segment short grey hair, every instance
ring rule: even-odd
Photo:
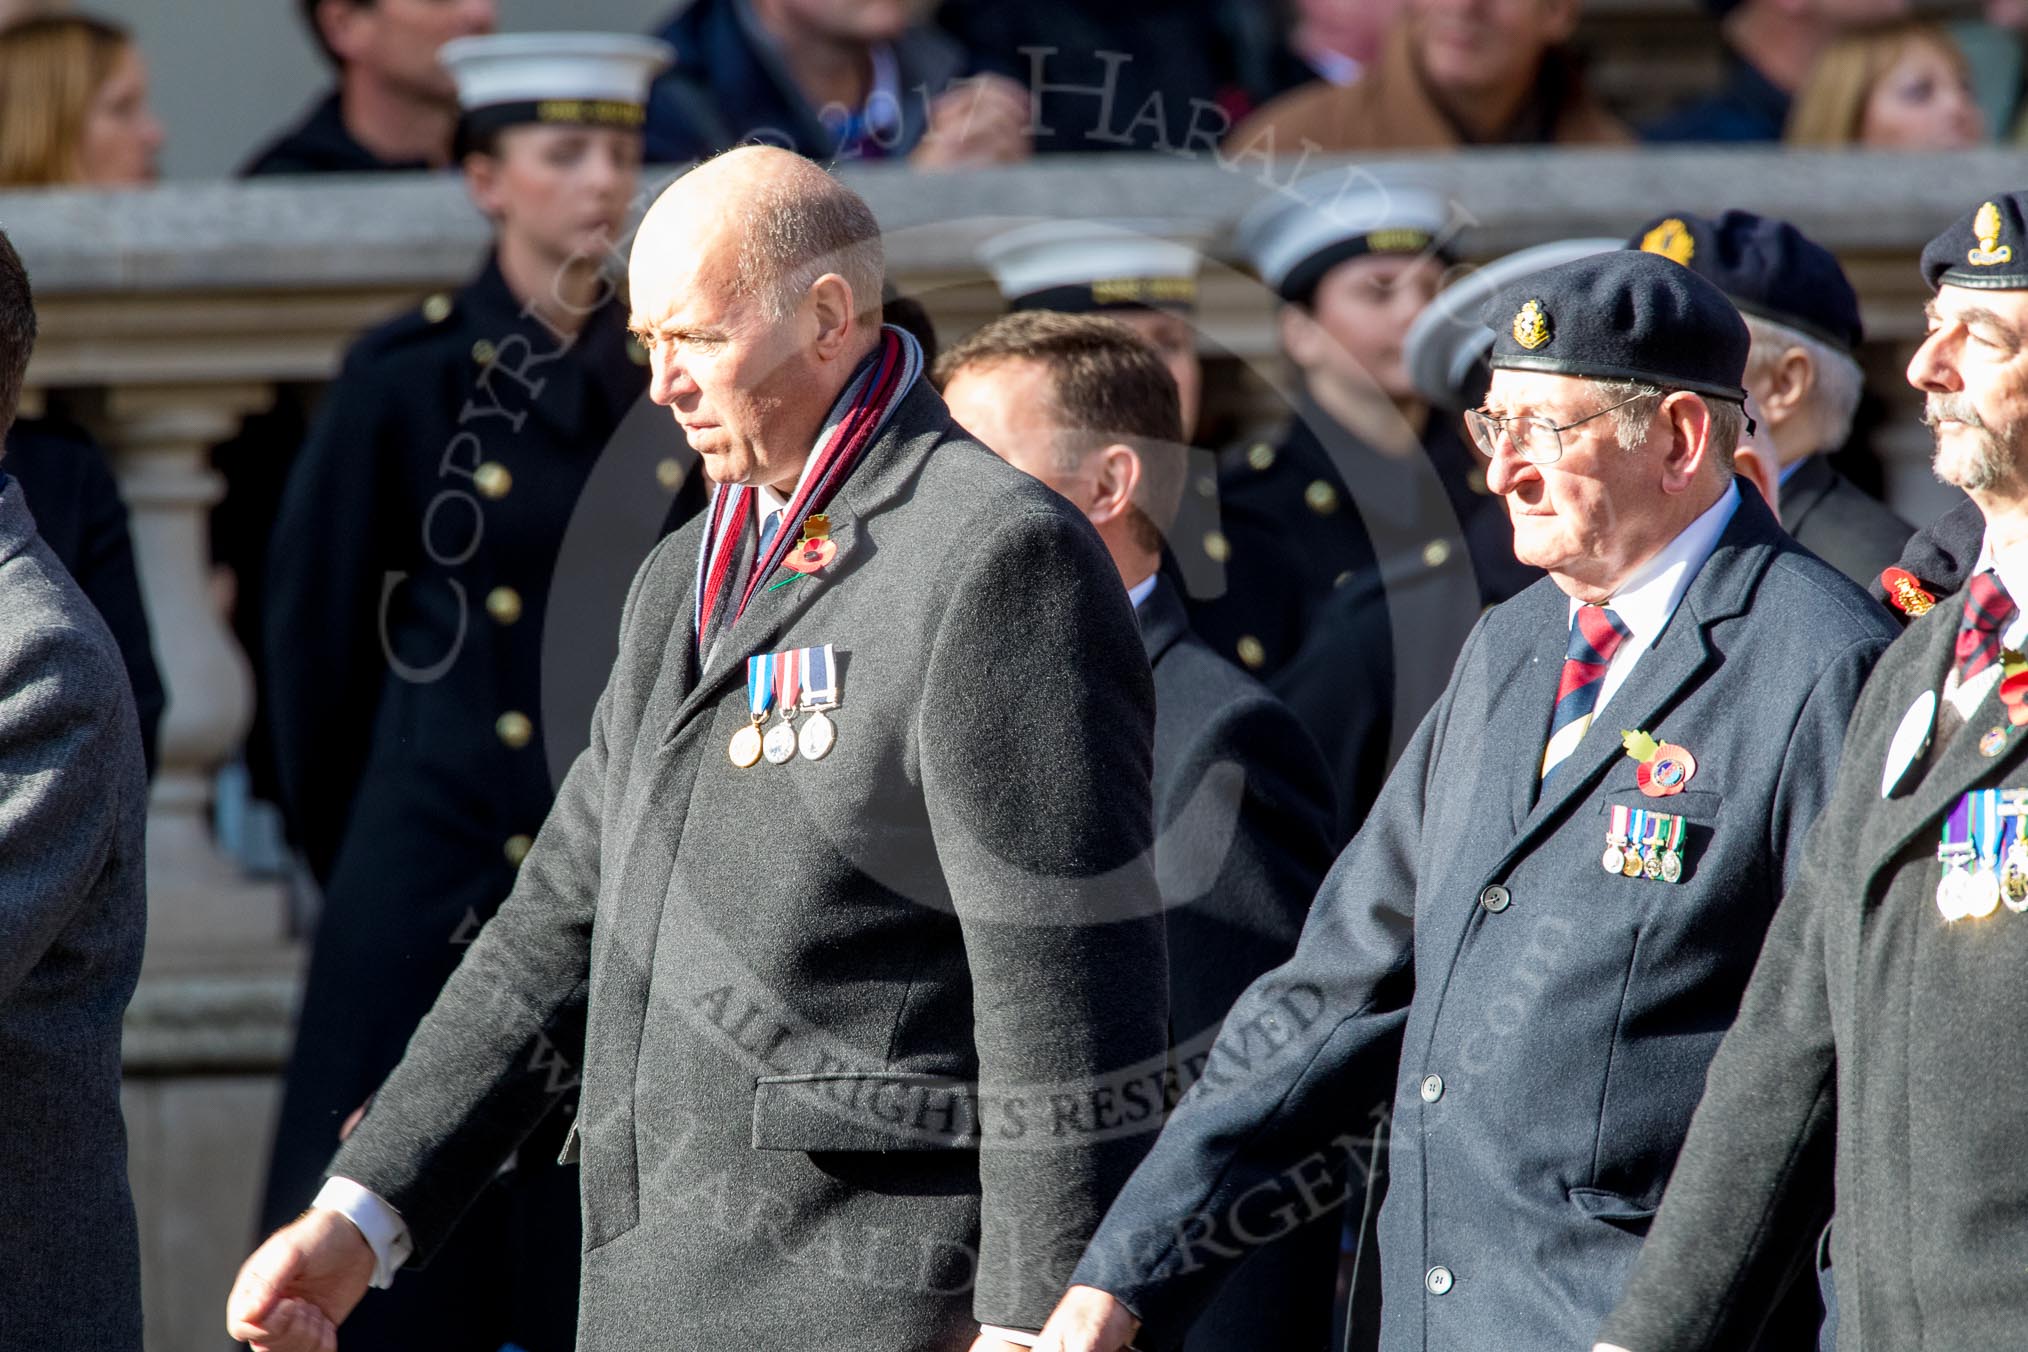
[[[1787,325],[1748,314],[1744,316],[1751,339],[1747,372],[1756,381],[1767,373],[1788,349],[1800,349],[1809,360],[1816,377],[1810,403],[1817,443],[1810,451],[1837,449],[1848,440],[1864,387],[1863,370],[1852,356],[1826,342]]]
[[[1605,415],[1611,426],[1616,443],[1623,449],[1639,446],[1646,440],[1655,410],[1644,399],[1661,397],[1673,391],[1654,383],[1635,381],[1594,381],[1594,385],[1607,406],[1621,404]],[[1745,416],[1742,403],[1691,394],[1705,404],[1710,417],[1709,448],[1726,474],[1733,472],[1735,454],[1744,432]]]
[[[771,322],[787,320],[813,284],[826,273],[837,273],[849,284],[859,317],[879,315],[884,279],[884,251],[877,219],[861,197],[832,178],[826,190],[811,191],[806,182],[765,181],[742,206],[747,220],[736,259],[741,290],[760,300]]]

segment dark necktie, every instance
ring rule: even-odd
[[[1613,611],[1593,603],[1581,606],[1574,615],[1548,741],[1543,754],[1541,776],[1544,782],[1573,753],[1589,727],[1610,662],[1630,631]]]
[[[1960,688],[1998,662],[2001,651],[2001,635],[2017,614],[2018,607],[1994,570],[1989,569],[1975,575],[1968,585],[1962,621],[1955,643],[1956,670]]]

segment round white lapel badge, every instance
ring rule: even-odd
[[[1913,763],[1928,746],[1936,714],[1937,696],[1934,690],[1925,690],[1909,707],[1891,741],[1887,753],[1881,788],[1881,797],[1888,798]]]

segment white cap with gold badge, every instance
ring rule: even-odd
[[[1406,176],[1392,173],[1383,167],[1357,166],[1311,175],[1261,201],[1243,217],[1236,232],[1236,247],[1250,260],[1265,283],[1286,301],[1307,306],[1324,276],[1345,260],[1376,253],[1434,257],[1449,261],[1450,214],[1442,197]]]
[[[531,123],[639,129],[644,123],[649,84],[674,61],[674,49],[660,40],[618,33],[567,32],[498,34],[457,38],[439,48],[439,60],[455,82],[462,112],[461,135],[466,138],[483,137],[506,126]]]
[[[1042,222],[1013,229],[988,240],[979,255],[1011,311],[1036,309],[1077,312],[1129,309],[1162,309],[1188,312],[1195,311],[1200,251],[1194,244],[1165,236],[1160,226],[1150,223],[1065,220]]]

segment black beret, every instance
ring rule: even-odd
[[[1750,340],[1744,321],[1722,292],[1705,279],[1657,254],[1617,249],[1542,271],[1496,293],[1481,315],[1495,335],[1489,363],[1494,370],[1536,371],[1597,379],[1639,381],[1744,403],[1743,379]]]
[[[1714,221],[1691,213],[1676,213],[1656,219],[1633,236],[1628,246],[1673,259],[1715,284],[1741,312],[1793,328],[1849,353],[1864,339],[1858,297],[1836,257],[1786,222],[1732,209]]]
[[[1930,241],[1921,256],[1922,275],[1932,293],[1944,284],[1977,289],[2007,290],[2028,289],[2028,224],[2023,223],[2028,211],[2028,191],[1994,196]]]

